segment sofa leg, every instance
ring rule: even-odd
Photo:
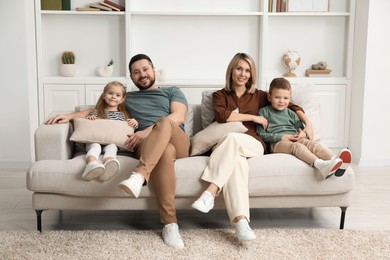
[[[42,232],[42,222],[41,217],[43,210],[35,210],[37,218],[37,230],[41,232]]]
[[[340,207],[341,209],[341,214],[340,225],[340,229],[344,229],[345,217],[346,212],[347,208],[348,207]]]

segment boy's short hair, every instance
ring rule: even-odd
[[[289,81],[282,77],[278,78],[275,78],[271,81],[269,90],[269,94],[271,94],[274,89],[285,89],[290,91],[291,93],[291,86]]]

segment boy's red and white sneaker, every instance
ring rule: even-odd
[[[343,162],[343,163],[340,167],[335,173],[335,176],[339,177],[343,176],[346,170],[349,166],[352,160],[352,156],[350,151],[347,149],[345,148],[341,150],[337,157],[338,158],[340,158]]]

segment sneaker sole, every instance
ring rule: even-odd
[[[325,179],[327,179],[334,175],[337,170],[342,166],[343,162],[341,161],[340,161],[336,163],[331,170],[329,174],[330,175],[327,175]]]
[[[82,178],[89,181],[102,175],[103,173],[104,175],[104,168],[96,168],[94,169],[93,169],[81,177],[84,177]]]
[[[124,191],[132,197],[138,198],[140,196],[136,196],[132,190],[126,185],[122,183],[121,182],[118,186]]]
[[[199,207],[194,203],[194,205],[193,203],[191,207],[203,213],[207,213],[211,210],[205,210]]]
[[[352,160],[352,156],[349,150],[342,150],[339,156],[339,157],[343,162],[342,166],[335,172],[335,176],[339,177],[343,176],[346,170],[350,164]]]
[[[117,161],[111,160],[105,165],[105,169],[104,173],[100,176],[99,180],[104,182],[107,181],[113,177],[118,173],[119,169],[119,164]]]

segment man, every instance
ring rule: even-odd
[[[139,163],[129,178],[120,183],[119,187],[132,196],[138,198],[143,185],[148,184],[150,180],[155,192],[161,220],[164,225],[162,232],[163,242],[169,246],[177,248],[183,248],[184,244],[179,232],[174,204],[176,179],[174,165],[176,159],[189,156],[190,141],[188,135],[184,133],[184,122],[187,111],[187,101],[181,90],[175,87],[165,88],[159,88],[155,85],[156,71],[150,58],[143,53],[133,56],[129,63],[130,78],[139,89],[139,91],[128,92],[126,96],[126,109],[132,117],[138,121],[138,127],[135,133],[129,135],[125,143],[130,151],[134,151]],[[47,124],[67,122],[75,117],[85,117],[91,110],[87,110],[66,115],[59,115],[47,120]]]

